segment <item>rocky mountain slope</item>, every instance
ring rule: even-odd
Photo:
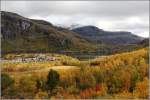
[[[144,39],[140,37],[132,34],[131,32],[119,31],[114,32],[106,31],[105,31],[94,26],[84,26],[82,27],[76,28],[71,31],[73,31],[79,33],[82,37],[86,37],[88,39],[96,43],[102,43],[109,44],[122,45],[135,44],[141,41],[142,40]]]
[[[143,38],[136,36],[129,32],[111,32],[105,31],[94,26],[88,26],[77,28],[70,30],[68,29],[55,26],[53,24],[43,20],[38,20],[26,18],[15,13],[1,11],[1,41],[2,53],[15,52],[47,52],[68,51],[75,51],[79,52],[83,51],[88,52],[95,52],[110,53],[108,54],[114,53],[121,52],[138,49],[143,47],[143,43],[145,43],[146,42],[141,43],[143,39]],[[148,46],[147,41],[145,45],[146,46]]]
[[[41,20],[35,20],[26,18],[14,13],[1,11],[1,22],[2,22],[1,26],[2,44],[2,50],[3,52],[20,51],[48,51],[67,50],[83,50],[88,49],[86,50],[93,48],[93,46],[85,39],[80,36],[81,35],[76,34],[73,32],[66,29],[57,27],[52,25],[51,23]]]
[[[141,46],[145,47],[149,46],[149,38],[147,38],[143,40],[138,43],[138,45],[143,45]]]

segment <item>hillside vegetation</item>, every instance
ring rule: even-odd
[[[141,41],[145,38],[142,38],[132,34],[131,32],[111,32],[105,31],[94,26],[86,26],[71,30],[68,29],[55,26],[51,23],[43,20],[39,20],[31,19],[27,18],[15,13],[9,12],[1,11],[1,20],[2,18],[1,25],[1,34],[2,54],[9,53],[34,53],[57,52],[65,51],[78,52],[99,52],[103,54],[111,54],[118,53],[126,51],[131,51],[143,48],[143,46],[148,46],[148,41]],[[144,43],[139,43],[142,42]]]
[[[41,20],[29,19],[19,15],[15,13],[1,11],[1,16],[2,20],[1,24],[2,46],[2,52],[45,52],[51,51],[68,50],[85,50],[86,47],[88,51],[89,50],[95,48],[94,46],[85,39],[80,37],[80,35],[76,34],[73,32],[64,28],[57,27],[52,25],[51,23]]]
[[[70,57],[60,56],[61,60],[59,62],[60,65],[68,66],[72,65],[77,67],[68,71],[64,70],[49,70],[42,72],[33,72],[24,74],[24,73],[18,75],[16,70],[13,74],[11,70],[2,70],[2,98],[19,98],[34,99],[32,98],[41,99],[45,99],[49,98],[54,99],[108,99],[113,98],[111,99],[118,98],[131,99],[135,98],[142,99],[148,99],[149,95],[148,87],[149,77],[148,79],[149,67],[149,48],[142,49],[130,52],[117,54],[104,57],[99,57],[95,59],[87,61],[80,61],[76,59]],[[17,65],[10,63],[2,63],[4,64],[2,68],[23,68],[25,63],[18,63]],[[41,68],[50,67],[50,63],[45,62],[45,67],[43,62]],[[29,68],[39,66],[36,64],[28,64]],[[9,55],[7,58],[11,57]]]

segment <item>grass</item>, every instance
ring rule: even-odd
[[[37,62],[4,62],[0,63],[2,64],[2,71],[5,72],[22,72],[27,71],[38,70],[51,67],[56,66],[80,66],[80,62],[79,60],[68,56],[56,54],[52,54],[48,53],[43,55],[45,55],[45,56],[50,57],[54,57],[59,60],[53,61]],[[3,58],[5,59],[12,60],[10,59],[21,58],[30,58],[38,56],[40,54],[6,54],[8,55],[4,55]]]

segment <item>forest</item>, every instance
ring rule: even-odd
[[[22,58],[30,58],[38,55],[32,54],[8,54],[3,57],[8,61],[3,61],[2,64],[1,84],[2,90],[2,99],[50,99],[48,98],[55,99],[115,99],[124,99],[148,99],[149,95],[149,54],[149,48],[145,48],[143,49],[137,50],[129,52],[115,54],[107,56],[101,57],[97,57],[97,58],[85,61],[81,61],[75,58],[63,55],[57,54],[44,54],[48,57],[52,56],[59,60],[54,61],[36,62],[12,62],[9,60],[21,57]],[[61,66],[65,68],[56,67]]]

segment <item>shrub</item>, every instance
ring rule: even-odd
[[[46,92],[40,91],[35,95],[35,99],[47,99],[48,98],[48,94]]]
[[[49,97],[50,97],[54,94],[54,90],[57,86],[59,84],[60,78],[58,77],[60,77],[58,73],[56,73],[58,72],[51,69],[48,74],[46,84],[46,89],[48,93]]]
[[[93,88],[96,84],[96,82],[95,77],[91,74],[89,74],[85,72],[81,73],[78,77],[75,78],[76,80],[77,87],[82,90],[89,88]]]
[[[35,94],[34,94],[36,91],[36,82],[33,77],[28,76],[24,76],[20,78],[22,79],[19,80],[19,82],[20,96],[24,98],[33,98]]]
[[[12,87],[14,83],[14,81],[8,74],[4,73],[2,73],[1,78],[1,84],[2,92],[2,96],[6,94],[7,90],[8,89]]]

